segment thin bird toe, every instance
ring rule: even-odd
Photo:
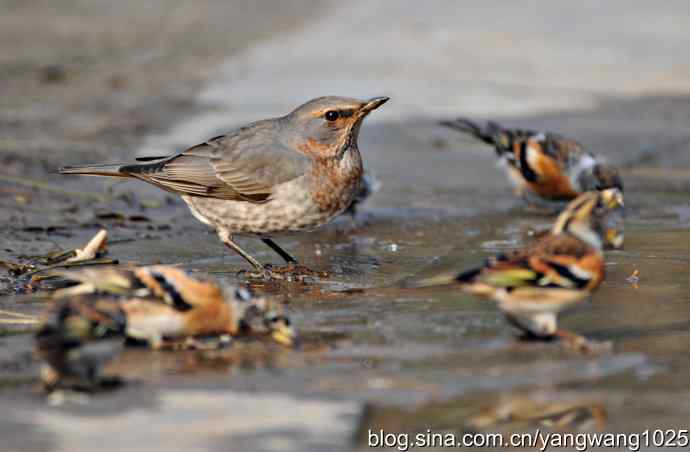
[[[319,271],[313,270],[305,266],[298,264],[290,263],[284,266],[273,268],[272,271],[277,274],[283,275],[287,277],[298,278],[310,277],[319,278],[326,278],[329,276],[327,272],[323,271]]]
[[[561,340],[561,343],[564,348],[583,354],[592,354],[607,353],[612,351],[613,347],[612,343],[609,341],[599,341],[591,340],[581,336],[574,338],[565,340]]]
[[[238,276],[245,278],[251,281],[259,281],[270,282],[281,281],[305,283],[315,279],[323,279],[329,276],[327,272],[321,271],[316,271],[302,265],[290,263],[284,266],[276,267],[269,264],[265,265],[263,271],[249,270],[243,270],[238,272]]]

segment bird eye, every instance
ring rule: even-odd
[[[335,110],[330,110],[325,113],[325,117],[327,121],[332,121],[330,122],[337,120],[339,117],[339,112]]]

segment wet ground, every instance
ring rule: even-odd
[[[537,427],[634,432],[650,428],[687,428],[690,417],[690,277],[690,88],[686,53],[690,8],[680,1],[660,12],[643,2],[611,3],[603,12],[599,1],[569,11],[545,1],[507,8],[469,2],[406,13],[414,2],[343,5],[306,1],[284,11],[260,2],[252,9],[206,1],[193,10],[177,7],[163,19],[155,4],[143,12],[125,4],[90,9],[78,2],[52,11],[46,5],[6,2],[2,33],[0,137],[0,217],[1,260],[80,246],[102,226],[110,231],[109,257],[133,263],[182,263],[187,269],[234,282],[245,263],[226,252],[212,233],[194,220],[182,203],[140,183],[56,177],[48,172],[60,164],[115,159],[178,149],[245,121],[281,113],[310,97],[330,93],[362,96],[391,95],[392,101],[367,119],[359,143],[368,165],[384,185],[362,209],[354,224],[346,217],[318,231],[276,239],[307,265],[333,273],[329,281],[263,288],[284,300],[307,345],[300,351],[244,342],[218,352],[151,352],[133,347],[108,368],[132,382],[120,391],[49,407],[38,391],[30,336],[9,328],[0,336],[0,398],[7,409],[0,424],[3,450],[181,449],[296,451],[349,450],[361,447],[368,430],[530,431]],[[436,119],[459,114],[494,118],[511,125],[550,129],[577,137],[624,170],[627,213],[625,250],[607,253],[607,279],[590,304],[564,318],[563,326],[597,340],[614,341],[613,353],[583,357],[550,344],[520,343],[492,305],[451,290],[406,291],[389,289],[339,295],[342,289],[388,287],[403,279],[441,270],[467,268],[493,253],[522,245],[534,230],[548,228],[551,218],[524,211],[493,164],[492,150],[435,125]],[[14,280],[2,274],[0,308],[34,314],[42,307],[13,295]],[[260,260],[276,259],[257,240],[242,240]],[[26,17],[45,25],[37,35],[27,33]],[[641,273],[637,287],[625,280],[636,269]],[[399,27],[381,26],[382,17]],[[368,51],[374,41],[382,51]]]

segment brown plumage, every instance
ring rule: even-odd
[[[471,135],[494,147],[499,160],[516,189],[516,194],[530,203],[559,210],[568,201],[585,192],[613,188],[623,191],[623,184],[617,170],[597,160],[594,155],[586,151],[580,143],[553,133],[547,133],[524,129],[506,129],[491,120],[484,128],[467,119],[460,118],[450,121],[442,121],[440,124]]]
[[[413,282],[407,286],[420,287],[443,284],[457,284],[464,291],[496,301],[511,323],[531,335],[539,338],[564,337],[580,346],[586,344],[583,338],[557,329],[557,313],[586,299],[599,287],[604,277],[603,243],[607,240],[622,246],[622,232],[612,228],[609,217],[621,215],[623,201],[621,192],[615,188],[600,192],[588,192],[573,200],[558,218],[549,234],[541,237],[523,249],[491,257],[481,266],[461,273],[447,273]]]
[[[125,338],[145,341],[155,348],[182,341],[193,342],[195,337],[224,335],[237,336],[264,331],[281,344],[292,345],[297,337],[280,305],[267,298],[252,296],[245,288],[225,286],[191,277],[179,268],[167,266],[124,268],[92,268],[62,273],[75,285],[54,292],[54,301],[46,312],[40,329],[36,336],[36,348],[38,355],[48,363],[43,372],[44,385],[49,388],[76,382],[84,386],[91,386],[98,381],[99,368],[120,349]]]
[[[128,268],[89,268],[79,271],[65,272],[64,276],[79,284],[55,292],[56,299],[68,299],[74,296],[91,295],[117,298],[120,306],[126,317],[128,337],[147,341],[158,346],[163,339],[222,334],[237,335],[246,332],[255,318],[263,322],[265,327],[280,341],[287,343],[295,333],[289,328],[289,321],[278,304],[267,298],[253,296],[243,287],[221,286],[211,281],[194,278],[179,268],[160,265]]]
[[[137,178],[181,196],[197,219],[214,228],[223,242],[247,260],[264,277],[277,277],[279,273],[272,273],[240,247],[234,240],[235,234],[251,234],[259,237],[296,270],[296,261],[268,237],[278,233],[313,229],[328,222],[347,208],[358,190],[363,171],[357,140],[362,120],[372,111],[387,101],[384,96],[366,101],[340,97],[321,97],[305,103],[286,116],[255,122],[192,147],[178,154],[156,158],[143,158],[134,163],[77,166],[60,168],[60,173]]]

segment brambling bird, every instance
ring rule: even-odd
[[[616,188],[623,192],[623,183],[616,169],[600,161],[592,154],[586,151],[580,143],[556,134],[523,129],[506,129],[491,121],[483,128],[474,122],[463,118],[450,121],[441,121],[442,125],[471,135],[494,147],[498,157],[499,166],[503,167],[515,189],[516,195],[524,199],[530,204],[554,210],[560,210],[567,202],[588,191],[599,191],[611,188]]]
[[[90,268],[74,272],[65,272],[64,276],[79,284],[56,292],[57,299],[68,299],[75,296],[89,295],[96,299],[116,299],[126,318],[126,335],[130,338],[148,342],[155,348],[161,347],[165,341],[203,336],[220,335],[241,336],[266,329],[277,343],[289,346],[294,344],[297,336],[289,320],[278,304],[267,298],[252,296],[247,289],[240,287],[222,286],[212,282],[193,278],[179,268],[168,266],[152,266],[127,269],[114,268],[100,269]]]
[[[584,193],[570,203],[557,219],[550,233],[541,237],[523,249],[491,257],[481,266],[461,273],[442,274],[409,284],[408,287],[423,287],[435,285],[457,284],[463,291],[496,301],[510,323],[516,326],[530,336],[540,339],[560,338],[576,348],[587,350],[590,346],[588,341],[582,337],[557,328],[557,316],[560,312],[585,300],[598,288],[604,277],[604,260],[602,250],[605,241],[618,246],[622,246],[623,234],[616,227],[620,224],[618,219],[611,220],[610,216],[618,217],[623,206],[622,192],[615,188],[601,191]]]
[[[350,98],[328,96],[313,99],[284,116],[252,123],[192,147],[180,153],[168,156],[139,158],[136,162],[62,167],[59,173],[136,178],[181,196],[197,219],[214,228],[222,242],[252,265],[257,272],[249,276],[281,279],[281,273],[315,274],[306,268],[298,265],[296,260],[276,244],[270,237],[278,233],[309,230],[326,224],[346,209],[359,189],[363,168],[358,142],[359,131],[364,118],[387,101],[388,97],[377,97],[366,101]],[[257,236],[288,263],[287,268],[270,270],[241,248],[233,238],[240,233]]]
[[[95,389],[105,382],[115,383],[114,379],[105,379],[100,377],[100,368],[117,354],[123,348],[126,326],[126,315],[117,300],[96,298],[81,295],[68,301],[57,302],[49,307],[43,317],[39,331],[35,335],[35,352],[45,363],[41,370],[41,378],[44,388],[49,392],[60,387],[87,389]]]

